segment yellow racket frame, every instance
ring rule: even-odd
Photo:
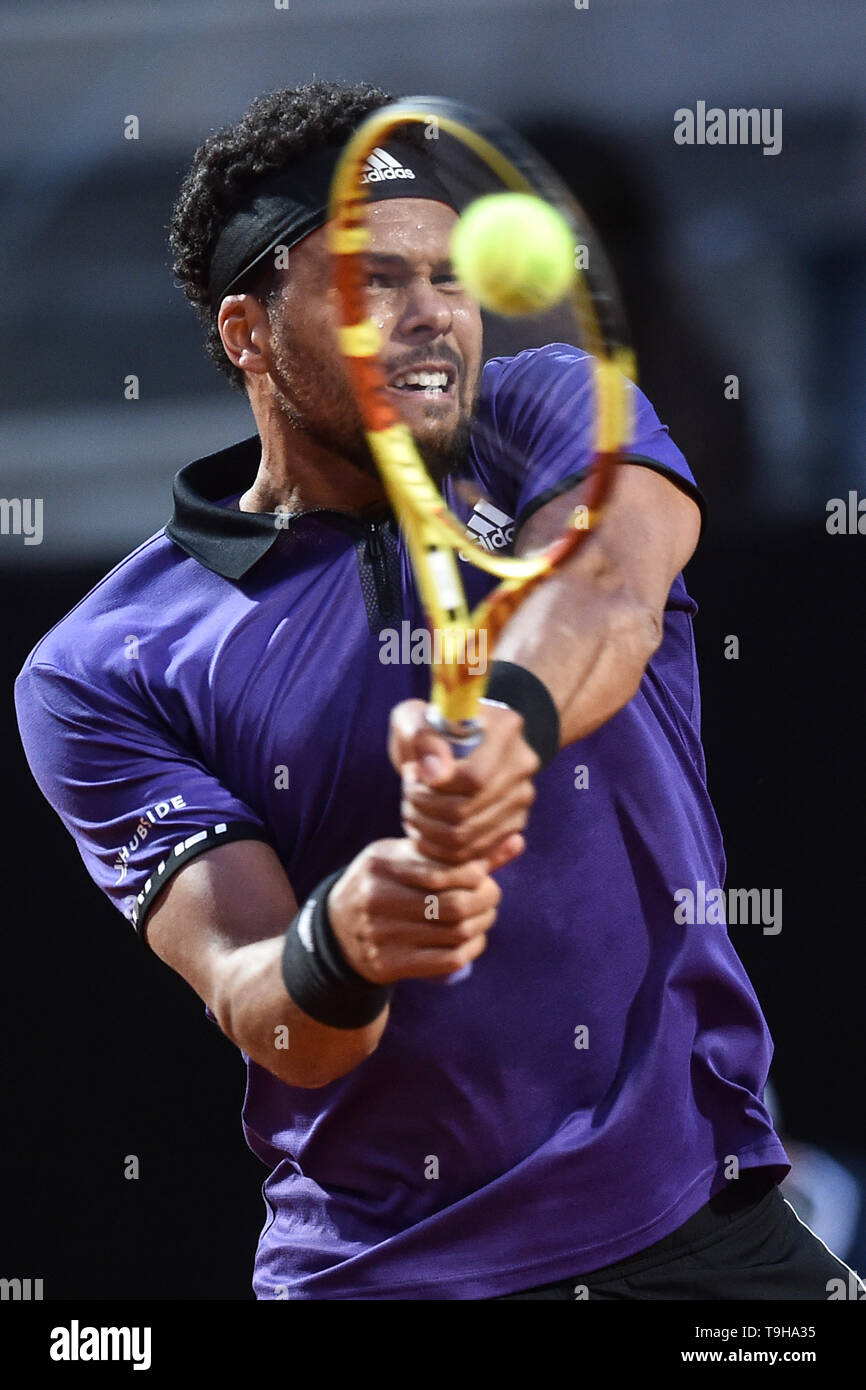
[[[424,97],[397,101],[370,114],[345,145],[331,184],[328,233],[341,318],[339,345],[347,366],[368,441],[392,506],[402,526],[428,620],[440,636],[441,660],[433,660],[431,697],[441,725],[456,735],[475,721],[489,671],[476,670],[466,654],[479,651],[469,634],[485,630],[489,655],[505,622],[526,594],[585,539],[598,523],[609,486],[613,467],[631,434],[630,382],[636,379],[634,355],[627,346],[606,343],[589,284],[578,269],[568,296],[580,329],[581,345],[593,357],[595,398],[595,487],[588,486],[586,503],[573,514],[568,530],[545,551],[530,557],[496,556],[468,541],[465,528],[451,512],[427,471],[410,430],[388,396],[384,369],[379,359],[381,335],[364,304],[364,254],[371,241],[364,214],[368,196],[360,176],[365,160],[396,128],[411,123],[432,124],[468,146],[509,190],[541,195],[531,176],[531,152],[521,144],[523,170],[477,127],[490,121],[445,99]],[[460,550],[464,559],[503,581],[470,614],[454,553]],[[577,233],[574,200],[564,191],[557,205]],[[517,139],[503,127],[495,133]]]

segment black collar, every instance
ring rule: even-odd
[[[222,499],[245,492],[255,480],[261,458],[261,439],[256,434],[222,450],[189,463],[176,474],[173,483],[174,512],[164,531],[172,541],[202,565],[228,579],[240,579],[269,551],[279,535],[291,528],[291,522],[307,514],[299,513],[290,517],[271,512],[243,512],[217,504]],[[392,515],[388,508],[366,519],[326,509],[320,513],[342,529],[359,534]]]

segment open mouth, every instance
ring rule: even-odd
[[[456,387],[456,371],[452,364],[445,364],[416,367],[395,373],[388,381],[389,388],[399,392],[403,395],[415,395],[431,400],[453,398]]]

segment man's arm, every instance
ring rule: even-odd
[[[597,729],[634,698],[647,665],[662,640],[665,605],[674,580],[693,554],[701,530],[698,504],[668,479],[643,465],[620,465],[603,521],[577,553],[528,596],[505,626],[495,656],[527,668],[549,688],[560,717],[560,744],[564,747]],[[455,763],[444,740],[426,727],[424,703],[406,700],[393,712],[390,753],[404,780],[403,824],[422,852],[450,860],[496,854],[503,835],[522,831],[529,810],[528,779],[539,763],[519,736],[521,721],[510,711],[483,706],[484,741],[472,755]],[[515,549],[522,556],[545,547],[565,529],[572,509],[584,500],[581,484],[544,505],[521,527]]]
[[[636,694],[648,662],[662,641],[665,606],[673,581],[694,553],[700,531],[700,512],[696,502],[664,476],[644,466],[623,464],[618,468],[612,495],[601,523],[578,552],[529,596],[505,626],[495,656],[526,667],[548,687],[560,714],[562,747],[581,738],[602,725]],[[516,553],[524,556],[547,545],[564,530],[571,510],[583,500],[580,486],[547,503],[530,518],[517,536]]]
[[[275,851],[263,842],[243,839],[204,853],[176,872],[156,901],[146,923],[146,940],[158,956],[180,974],[209,1006],[222,1030],[247,1055],[287,1084],[317,1089],[349,1072],[375,1051],[387,1023],[388,1007],[368,1026],[356,1029],[331,1028],[309,1017],[290,998],[282,978],[282,954],[286,928],[297,911],[297,901]],[[483,952],[501,892],[482,864],[471,862],[456,866],[429,863],[407,840],[376,841],[355,858],[333,888],[328,901],[332,929],[346,962],[372,984],[389,984],[402,978],[428,978],[450,975]],[[431,892],[438,896],[438,920],[430,921],[425,910]]]

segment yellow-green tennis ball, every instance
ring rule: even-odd
[[[456,275],[470,295],[486,308],[503,316],[518,316],[546,310],[564,298],[574,278],[575,237],[565,218],[553,206],[530,194],[511,192],[486,195],[469,204],[454,228],[451,239],[451,254]]]

